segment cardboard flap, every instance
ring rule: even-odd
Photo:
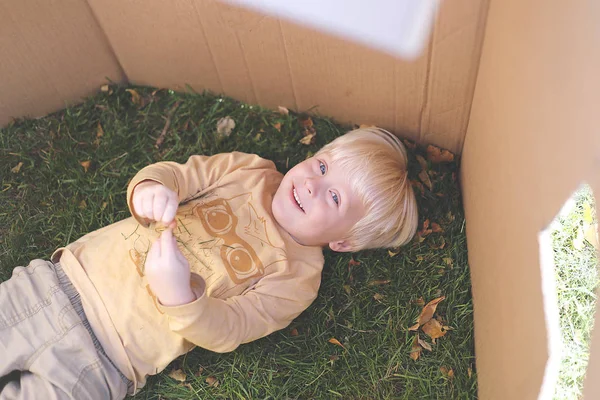
[[[597,170],[600,145],[598,106],[600,102],[600,58],[598,44],[592,32],[597,22],[590,10],[590,2],[583,0],[566,3],[558,0],[504,0],[491,2],[478,79],[463,155],[463,189],[467,224],[467,236],[473,288],[479,396],[484,399],[536,399],[553,392],[545,386],[556,349],[552,347],[548,327],[553,325],[547,309],[553,307],[545,296],[538,236],[550,223],[574,191]]]
[[[83,98],[99,88],[108,78],[116,82],[124,80],[124,75],[105,38],[85,0],[66,0],[58,2],[43,2],[32,0],[22,0],[0,3],[0,13],[2,20],[0,27],[0,73],[2,79],[2,89],[0,93],[0,127],[14,118],[25,116],[38,117],[65,107],[66,104],[79,102]]]

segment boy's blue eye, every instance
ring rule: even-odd
[[[332,197],[335,203],[338,204],[339,204],[339,199],[337,194],[333,192],[332,193]]]
[[[320,172],[321,170],[322,175],[325,175],[326,171],[326,167],[323,162],[319,162]]]

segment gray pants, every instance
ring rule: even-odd
[[[127,392],[129,382],[107,358],[90,330],[77,293],[60,267],[44,260],[33,260],[27,268],[16,267],[10,279],[0,284],[0,378],[14,371],[20,371],[15,380],[10,380],[0,391],[0,400],[17,399],[75,399],[79,400],[94,399],[123,399]]]

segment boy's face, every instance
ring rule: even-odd
[[[273,199],[272,206],[274,216],[278,223],[298,242],[304,245],[316,245],[323,246],[329,244],[334,251],[351,251],[351,244],[344,240],[350,230],[365,214],[364,206],[358,196],[352,191],[346,171],[341,168],[331,161],[329,155],[324,153],[306,160],[292,168],[284,177]]]

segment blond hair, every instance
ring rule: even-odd
[[[358,195],[365,207],[365,216],[354,225],[345,239],[350,242],[352,251],[373,248],[392,248],[401,246],[409,242],[417,230],[418,220],[417,204],[407,173],[407,155],[405,147],[396,136],[385,130],[375,127],[368,127],[351,131],[337,138],[319,150],[316,155],[327,153],[333,161],[348,173],[352,190]]]

